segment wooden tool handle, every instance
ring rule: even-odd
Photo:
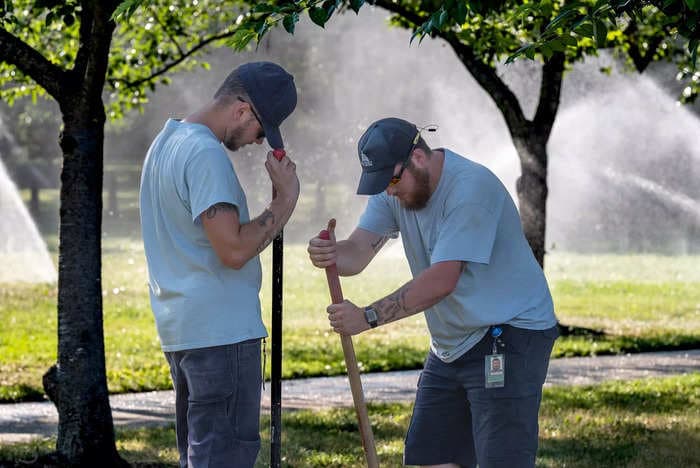
[[[340,335],[341,343],[343,351],[355,408],[363,444],[367,465],[370,468],[378,468],[378,461],[373,433],[369,420],[363,392],[359,370],[351,336]],[[333,304],[338,304],[343,302],[343,296],[336,265],[334,264],[325,268],[331,299]],[[326,230],[322,230],[318,236],[322,239],[330,240],[330,233]]]

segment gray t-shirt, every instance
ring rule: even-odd
[[[420,210],[408,210],[401,207],[399,200],[385,192],[371,197],[357,227],[379,234],[393,236],[400,232],[405,253],[414,278],[435,263],[446,261],[468,262],[452,294],[424,312],[431,337],[431,350],[443,361],[452,362],[477,343],[493,324],[508,324],[516,327],[539,330],[553,327],[556,323],[551,295],[543,272],[536,260],[524,236],[516,207],[506,189],[497,177],[485,167],[444,149],[445,159],[440,180],[426,207]]]
[[[216,203],[225,202],[236,206],[241,224],[249,222],[247,201],[231,162],[221,144],[208,127],[198,124],[169,120],[151,145],[142,169],[140,196],[141,226],[148,268],[151,304],[163,350],[167,352],[237,343],[245,340],[267,336],[261,317],[259,294],[261,283],[261,264],[256,255],[238,271],[222,264],[211,245],[201,223],[200,215]]]

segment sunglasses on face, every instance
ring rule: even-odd
[[[420,137],[420,132],[419,130],[413,140],[412,145],[408,153],[407,157],[402,164],[399,173],[395,175],[390,179],[389,186],[393,186],[399,183],[401,179],[403,173],[406,168],[410,162],[412,153],[415,148]]]
[[[260,131],[258,132],[257,139],[261,139],[265,137],[265,134],[263,125],[261,120],[257,113],[254,109],[252,104],[239,96],[240,97],[237,97],[239,101],[243,102],[249,105],[249,108],[252,113],[259,124],[260,126]]]

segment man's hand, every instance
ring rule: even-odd
[[[299,196],[300,186],[298,178],[296,174],[296,165],[285,155],[279,160],[274,156],[272,151],[267,153],[267,158],[265,165],[271,180],[274,189],[278,197],[294,206]]]
[[[341,304],[333,304],[327,307],[329,321],[333,331],[342,335],[350,336],[358,334],[371,328],[367,322],[364,315],[364,310],[358,307],[348,300],[344,300]]]
[[[327,226],[327,230],[331,239],[321,239],[318,235],[311,239],[310,240],[307,249],[311,261],[313,265],[319,268],[324,268],[336,264],[337,260],[336,240],[334,231],[336,223],[336,219],[330,219]]]

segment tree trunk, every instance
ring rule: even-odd
[[[120,459],[116,451],[111,411],[108,398],[104,353],[101,272],[101,239],[104,115],[92,119],[64,113],[64,128],[60,142],[64,157],[61,176],[58,311],[58,386],[59,418],[57,452],[72,466],[119,466]],[[93,112],[97,108],[103,113],[101,101],[98,106],[80,106]]]
[[[64,128],[59,142],[63,152],[63,166],[61,174],[58,291],[58,360],[57,369],[59,422],[56,448],[59,456],[65,459],[68,466],[94,466],[107,467],[128,466],[117,454],[107,386],[104,350],[101,272],[101,243],[104,127],[106,119],[102,97],[114,24],[110,19],[117,0],[103,1],[90,0],[82,3],[80,34],[85,40],[77,54],[75,67],[64,76],[60,92],[56,97],[62,111]]]
[[[514,138],[514,142],[521,164],[521,174],[517,181],[516,187],[518,196],[521,221],[525,236],[539,265],[544,268],[546,221],[546,205],[548,193],[547,176],[547,162],[546,141],[540,141],[535,137],[530,136],[528,139]]]

